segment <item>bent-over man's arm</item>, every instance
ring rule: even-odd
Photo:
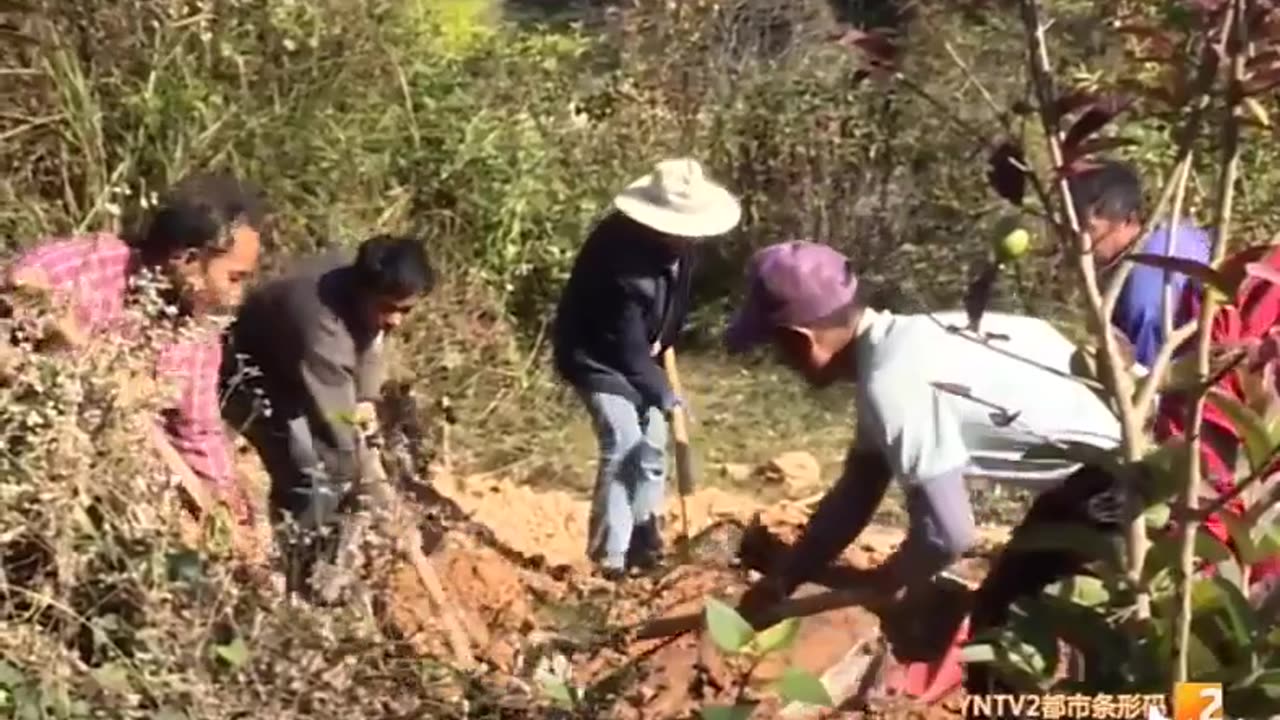
[[[910,523],[907,539],[874,573],[877,587],[888,594],[927,580],[971,548],[976,543],[976,527],[965,476],[970,456],[952,407],[932,385],[909,368],[886,373],[868,388],[859,410],[860,418],[865,414],[870,421],[860,424],[859,439],[883,449],[892,473],[903,483]]]
[[[358,432],[354,423],[358,400],[355,346],[349,335],[335,317],[316,318],[315,324],[304,340],[306,344],[301,361],[300,374],[311,403],[314,417],[322,424],[335,451],[335,466],[326,468],[332,478],[339,481],[354,481],[358,476]]]
[[[819,503],[784,565],[780,566],[776,575],[781,581],[781,588],[789,595],[801,584],[811,579],[836,560],[867,526],[882,501],[892,477],[892,471],[880,452],[862,449],[855,446],[848,454],[840,477]]]

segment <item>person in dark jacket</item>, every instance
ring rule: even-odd
[[[650,174],[636,181],[615,198],[611,210],[590,234],[578,256],[559,303],[554,329],[554,354],[557,371],[578,393],[590,414],[599,444],[599,464],[589,524],[588,553],[606,578],[619,579],[629,567],[652,567],[661,550],[658,522],[665,487],[667,416],[680,404],[666,378],[659,360],[664,350],[671,347],[687,316],[695,239],[723,235],[736,227],[742,213],[738,201],[729,191],[705,177],[701,164],[689,158],[660,161]]]
[[[343,250],[305,260],[290,272],[255,289],[244,303],[228,336],[224,368],[225,420],[242,432],[258,452],[271,478],[271,506],[273,522],[291,520],[306,537],[289,539],[286,557],[291,589],[301,589],[317,560],[326,559],[333,552],[338,520],[361,470],[360,425],[375,418],[374,405],[384,379],[383,337],[399,326],[418,301],[433,289],[435,276],[422,243],[414,238],[379,235],[362,242],[353,257]]]

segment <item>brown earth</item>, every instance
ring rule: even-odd
[[[654,618],[700,611],[708,595],[733,602],[749,580],[744,571],[730,567],[737,541],[710,533],[715,559],[680,565],[659,578],[634,578],[614,587],[592,579],[584,556],[588,502],[560,491],[538,491],[506,479],[478,476],[469,478],[436,478],[434,488],[457,503],[473,521],[488,527],[501,544],[532,562],[523,563],[458,531],[450,532],[432,560],[464,618],[478,655],[496,671],[529,677],[525,654],[535,651],[536,640],[565,639],[575,686],[592,688],[609,697],[601,718],[688,718],[703,703],[729,700],[736,673],[703,634],[625,644],[603,642],[606,629],[631,627]],[[819,676],[859,644],[874,646],[881,641],[880,620],[872,613],[854,606],[803,619],[792,649],[761,664],[752,687],[761,687],[791,664]],[[812,502],[783,500],[764,506],[751,498],[710,487],[686,499],[691,535],[719,529],[727,519],[743,525],[757,513],[762,523],[781,538],[794,540]],[[406,563],[393,570],[386,587],[385,622],[419,653],[445,658],[451,654],[435,610],[415,572]],[[882,561],[902,539],[901,529],[872,525],[844,557],[853,566],[866,567]],[[928,709],[873,707],[864,713],[839,712],[838,717],[950,718],[959,716],[959,692]],[[668,502],[666,534],[672,542],[679,529],[679,503]],[[980,561],[961,566],[959,574],[975,581],[986,570]],[[753,717],[777,717],[778,707],[766,703]],[[552,574],[536,570],[537,558],[553,566],[568,566]],[[1001,532],[993,531],[988,540],[1000,543]]]
[[[615,586],[592,578],[584,551],[589,504],[584,498],[561,491],[541,491],[508,479],[486,475],[458,477],[438,472],[431,487],[455,503],[470,520],[493,534],[487,540],[455,523],[431,553],[431,561],[488,676],[509,678],[508,686],[529,688],[528,704],[546,705],[531,679],[533,658],[551,648],[568,658],[573,684],[604,697],[596,717],[635,719],[692,718],[704,704],[731,701],[740,670],[718,652],[705,633],[618,644],[606,632],[663,617],[699,612],[709,595],[733,603],[751,579],[743,569],[732,567],[742,527],[754,516],[778,538],[794,541],[817,497],[774,500],[764,487],[760,499],[709,487],[686,498],[690,534],[697,539],[684,562],[657,578],[634,578]],[[790,665],[820,675],[857,646],[882,646],[880,618],[863,608],[851,607],[804,618],[792,648],[760,664],[751,686],[765,702],[752,717],[777,717],[780,709],[764,687]],[[423,657],[447,659],[453,655],[438,611],[412,565],[397,560],[378,580],[377,609],[387,631]],[[860,712],[839,711],[809,717],[942,719],[961,717],[958,691],[931,708],[913,708],[875,702]],[[902,529],[873,524],[845,554],[844,561],[856,567],[874,566],[886,558],[903,538]],[[242,474],[252,480],[256,498],[264,496],[265,476],[250,452],[240,456]],[[665,513],[664,534],[673,545],[681,527],[680,504],[670,497]],[[957,573],[974,582],[986,571],[982,562],[968,562]],[[989,544],[1002,543],[1003,531],[984,532]],[[525,704],[518,716],[539,716]]]

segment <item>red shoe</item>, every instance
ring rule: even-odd
[[[967,618],[959,627],[953,640],[941,659],[930,661],[918,661],[904,664],[891,660],[884,673],[882,684],[886,694],[898,697],[905,697],[924,704],[936,703],[963,683],[962,649],[969,636]]]

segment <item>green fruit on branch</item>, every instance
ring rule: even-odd
[[[997,257],[1002,261],[1015,261],[1025,255],[1030,247],[1031,238],[1029,232],[1023,228],[1016,228],[1001,237],[996,248]]]

